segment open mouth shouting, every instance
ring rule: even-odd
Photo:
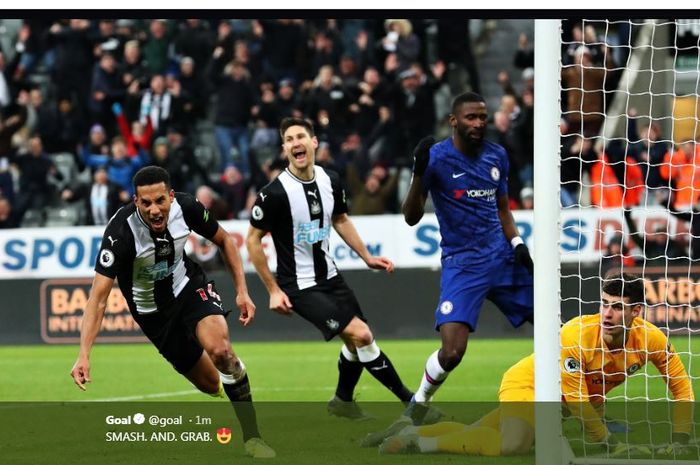
[[[295,161],[299,163],[300,163],[306,160],[306,148],[304,147],[299,147],[301,148],[293,149],[292,151],[292,155]]]
[[[164,228],[165,223],[165,219],[163,215],[159,215],[157,216],[153,216],[149,217],[149,221],[153,230],[160,230]]]

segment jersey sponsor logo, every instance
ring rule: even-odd
[[[495,202],[496,198],[496,188],[490,189],[453,189],[453,195],[454,199],[458,200],[465,196],[469,198],[484,198],[488,202]]]
[[[634,363],[627,368],[627,372],[628,376],[631,376],[632,375],[641,368],[640,364],[636,363]]]
[[[500,171],[496,166],[492,167],[490,172],[491,176],[494,181],[499,181],[500,177]]]
[[[580,371],[580,362],[574,358],[573,357],[569,357],[564,360],[564,368],[566,372],[571,373],[575,373],[579,371]]]
[[[339,323],[337,320],[333,319],[328,319],[327,321],[326,319],[326,324],[329,329],[333,331],[339,328]]]
[[[114,254],[111,250],[107,249],[103,249],[100,253],[99,257],[99,261],[102,266],[106,268],[110,267],[114,264],[115,258]]]
[[[173,273],[177,265],[176,263],[169,267],[167,265],[167,261],[158,262],[151,266],[142,267],[137,274],[136,277],[137,280],[149,280],[158,281],[164,279]]]
[[[460,173],[452,173],[452,178],[455,179],[459,178],[460,177],[465,175],[466,173],[467,172],[462,172]]]
[[[297,244],[304,243],[313,244],[324,240],[330,236],[330,226],[320,227],[320,220],[314,220],[310,222],[300,223],[294,236],[294,243]]]
[[[447,315],[451,313],[453,309],[453,303],[450,301],[444,301],[440,306],[440,311],[443,315]]]
[[[315,215],[320,213],[321,211],[321,206],[318,201],[313,201],[310,208],[311,214]]]
[[[262,208],[257,205],[253,207],[251,214],[254,220],[260,220],[263,218],[264,214]]]

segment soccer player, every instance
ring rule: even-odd
[[[651,452],[646,448],[619,442],[607,429],[601,415],[607,393],[651,361],[662,375],[674,399],[672,444],[663,449],[662,453],[675,456],[688,452],[683,445],[688,443],[692,426],[692,402],[694,398],[690,380],[679,356],[662,331],[639,316],[643,308],[644,290],[643,280],[632,274],[615,272],[610,274],[603,280],[600,313],[574,318],[563,326],[561,332],[561,375],[562,397],[569,413],[581,419],[589,441],[600,443],[609,449],[612,456],[625,456]],[[400,433],[385,440],[381,445],[381,451],[387,453],[412,452],[445,452],[494,456],[528,453],[534,441],[534,355],[530,355],[512,366],[503,376],[499,392],[501,406],[472,425],[444,422],[429,426],[413,427],[406,418]],[[366,445],[376,444],[380,437],[376,434],[364,441]],[[384,435],[395,433],[399,430],[395,424],[392,431],[387,431]]]
[[[421,383],[406,413],[418,425],[427,410],[425,406],[453,369],[458,366],[466,350],[468,338],[475,330],[483,301],[487,298],[499,307],[513,326],[517,327],[533,319],[533,263],[528,250],[519,234],[509,207],[507,191],[508,158],[504,148],[483,138],[487,122],[486,103],[478,94],[467,92],[454,99],[449,120],[453,135],[437,144],[431,136],[421,140],[414,150],[413,178],[403,206],[404,220],[413,227],[422,218],[427,195],[431,194],[440,228],[442,255],[441,296],[437,307],[435,326],[441,337],[441,348],[429,356]]]
[[[106,307],[107,300],[116,277],[134,319],[166,360],[202,392],[221,397],[225,394],[230,400],[241,424],[246,454],[257,458],[275,457],[275,452],[260,438],[245,364],[232,350],[225,318],[230,312],[224,310],[213,281],[209,281],[201,268],[186,256],[184,248],[191,230],[214,242],[222,253],[232,273],[237,293],[236,302],[240,312],[239,321],[246,327],[255,316],[255,306],[249,297],[238,250],[231,238],[192,195],[171,191],[168,172],[159,167],[150,166],[141,169],[133,176],[134,203],[121,208],[112,218],[106,227],[95,268],[95,275],[82,323],[79,355],[71,371],[74,381],[82,391],[90,381],[90,351],[99,332]]]
[[[328,404],[329,414],[360,420],[366,417],[353,400],[353,392],[364,368],[403,402],[408,402],[413,394],[404,385],[388,357],[380,350],[369,327],[352,290],[348,287],[335,264],[329,251],[331,226],[371,269],[393,272],[395,266],[388,258],[371,256],[348,216],[344,192],[337,174],[315,165],[315,154],[318,144],[312,124],[304,119],[288,117],[282,120],[280,128],[284,154],[289,161],[289,167],[259,192],[251,214],[250,226],[246,242],[250,257],[270,296],[270,308],[278,313],[288,316],[295,312],[318,328],[327,342],[337,335],[343,340],[338,363],[339,377],[335,395]],[[269,232],[271,233],[277,255],[277,277],[271,273],[260,240]]]

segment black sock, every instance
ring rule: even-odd
[[[363,363],[364,366],[372,376],[373,376],[398,397],[401,401],[406,402],[410,400],[413,394],[403,383],[388,357],[381,351],[379,357],[372,361]]]
[[[347,359],[341,350],[339,355],[338,364],[339,377],[335,395],[340,399],[344,401],[352,401],[354,389],[358,382],[362,373],[363,368],[363,364],[358,361],[352,361]]]
[[[232,404],[236,415],[241,425],[244,442],[251,438],[260,437],[257,424],[256,412],[252,403],[252,397],[247,373],[242,379],[237,380],[235,384],[229,384],[223,383],[224,390]]]

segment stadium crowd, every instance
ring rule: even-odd
[[[410,152],[420,138],[428,134],[448,135],[449,98],[469,88],[480,92],[479,72],[470,44],[469,19],[409,20],[405,19],[337,20],[212,20],[46,19],[24,20],[0,53],[0,228],[47,224],[47,211],[70,204],[84,206],[73,224],[103,224],[133,195],[130,179],[140,167],[153,164],[169,171],[174,190],[196,193],[220,219],[247,218],[256,192],[286,165],[280,157],[279,121],[286,116],[301,116],[313,120],[320,141],[317,164],[337,170],[346,183],[352,214],[397,213],[402,177],[410,176]],[[533,52],[526,35],[522,35],[514,64],[524,70],[525,91],[516,93],[506,72],[498,76],[504,92],[499,109],[493,114],[492,139],[507,147],[511,161],[510,186],[512,208],[532,208],[532,156]]]

